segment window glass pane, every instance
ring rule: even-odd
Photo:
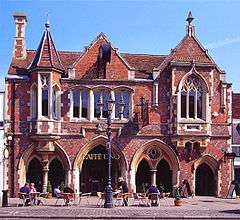
[[[195,95],[195,91],[191,90],[190,89],[189,96],[189,118],[194,118],[195,107],[194,102]]]
[[[115,92],[115,118],[120,118],[119,108],[119,104],[121,99],[121,92]]]
[[[48,88],[43,88],[42,91],[42,115],[44,116],[48,116]]]
[[[98,91],[94,91],[94,116],[95,118],[99,118],[100,117],[99,106],[98,108],[97,104],[100,98],[101,93]]]
[[[53,115],[53,117],[57,117],[57,102],[56,91],[57,93],[56,89],[53,88],[52,101]]]
[[[130,96],[129,92],[125,92],[127,91],[123,92],[123,98],[125,105],[123,113],[123,117],[125,118],[129,118],[129,104]]]
[[[80,92],[78,91],[73,91],[73,117],[79,117],[79,116],[80,110],[79,112],[80,104]]]
[[[32,118],[37,118],[37,110],[38,106],[37,95],[37,88],[35,85],[32,90]]]
[[[186,93],[187,92],[183,91],[181,93],[181,116],[182,118],[186,118]]]
[[[89,95],[88,91],[83,91],[81,92],[82,98],[82,112],[81,117],[86,118],[88,117],[88,97],[89,97],[88,93]]]
[[[107,118],[108,116],[108,101],[110,98],[110,92],[108,91],[103,91],[103,109],[102,116],[103,118]]]
[[[202,93],[198,91],[197,94],[197,116],[198,118],[202,118]]]

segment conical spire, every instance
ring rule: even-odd
[[[34,58],[30,66],[30,70],[38,68],[42,68],[46,69],[50,68],[54,68],[58,70],[63,72],[65,70],[64,69],[53,41],[49,30],[50,26],[49,20],[47,18],[45,25],[46,28],[43,35],[37,50]]]
[[[191,11],[189,11],[186,21],[187,21],[187,25],[186,30],[187,33],[186,34],[190,36],[193,36],[195,33],[194,26],[192,24],[193,19],[194,21],[194,17],[192,15]]]

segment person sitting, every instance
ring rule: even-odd
[[[30,193],[30,199],[34,205],[35,203],[36,205],[36,194],[33,194],[37,192],[36,187],[35,189],[35,184],[34,183],[30,183],[29,190],[30,190],[29,195]]]
[[[119,190],[121,190],[121,193],[128,193],[128,189],[127,182],[122,178],[124,177],[119,177],[118,182],[119,186]],[[128,198],[125,196],[123,196],[123,206],[128,206]]]
[[[149,200],[151,200],[152,195],[153,193],[157,193],[157,200],[153,201],[151,201],[151,206],[158,206],[160,197],[160,192],[157,187],[153,184],[151,184],[151,185],[148,189],[146,193]]]
[[[29,193],[30,193],[29,183],[25,183],[23,187],[20,188],[20,193],[24,193],[26,195],[21,195],[23,196],[28,199],[24,200],[26,201],[25,204],[25,205],[29,205],[30,203]]]
[[[29,183],[25,183],[23,187],[20,188],[20,192],[22,193],[29,194],[30,192]]]
[[[54,196],[58,198],[63,198],[63,197],[60,190],[60,186],[58,184],[54,189]]]
[[[66,193],[65,197],[64,197],[66,201],[66,205],[68,205],[74,201],[74,196],[75,198],[74,194],[74,190],[68,186],[66,186],[63,191],[65,193]]]

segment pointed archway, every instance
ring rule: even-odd
[[[96,194],[96,192],[100,191],[104,191],[107,182],[108,172],[107,150],[105,146],[103,146],[99,145],[92,149],[87,155],[84,159],[81,172],[80,175],[80,184],[81,192],[91,192],[92,194]],[[111,168],[112,185],[113,189],[117,188],[118,178],[121,174],[121,166],[118,160],[121,158],[115,153],[117,152],[112,152]]]
[[[41,192],[42,190],[42,183],[43,179],[42,170],[42,165],[40,161],[35,157],[29,162],[26,175],[26,179],[28,183],[34,183],[36,188],[38,192]]]
[[[172,170],[171,172],[170,167],[167,161],[164,158],[160,160],[157,166],[157,174],[156,179],[157,185],[160,189],[161,186],[165,192],[171,192],[172,190]]]
[[[104,152],[92,151],[95,153],[91,153],[91,151],[95,149],[99,149],[97,148],[103,146],[105,153],[106,151],[107,141],[106,137],[101,135],[93,139],[84,145],[80,150],[74,161],[73,166],[73,179],[74,189],[78,192],[82,191],[82,183],[83,183],[82,179],[83,177],[82,172],[84,168],[87,165],[84,165],[85,160],[86,158],[90,159],[88,155],[94,154],[96,155],[92,155],[92,156],[97,159],[100,157],[104,159],[104,156],[106,160],[106,156]],[[113,142],[112,145],[112,156],[113,156],[118,159],[117,160],[116,162],[118,167],[119,168],[115,169],[119,171],[116,173],[116,175],[124,177],[126,180],[127,164],[126,160],[121,150],[117,145],[117,144]],[[117,183],[117,177],[113,175],[113,181]],[[92,187],[92,182],[88,184]],[[88,186],[87,190],[91,189]],[[100,154],[99,156],[97,155]],[[85,189],[86,191],[86,186]]]
[[[63,182],[65,186],[65,177],[66,173],[62,164],[58,158],[54,158],[50,163],[49,165],[48,178],[48,182],[49,180],[52,187],[52,190],[57,186],[59,185],[60,186]]]
[[[218,194],[218,162],[213,156],[209,155],[205,155],[200,158],[194,163],[194,176],[195,180],[194,182],[195,194],[201,196],[217,196]]]
[[[177,185],[179,181],[179,163],[178,158],[176,154],[173,149],[161,140],[159,139],[154,139],[147,142],[137,149],[137,150],[134,155],[130,165],[130,182],[132,191],[136,192],[136,175],[138,167],[138,165],[144,157],[147,160],[150,167],[151,177],[151,183],[156,185],[157,171],[157,166],[159,162],[163,159],[168,162],[170,172],[171,180],[171,185]],[[168,185],[170,184],[169,182]]]
[[[196,195],[201,196],[215,196],[216,190],[216,183],[213,171],[211,169],[206,163],[203,163],[197,168],[196,173],[196,177],[195,182],[196,180],[195,187],[196,187],[195,190]]]
[[[145,159],[142,159],[140,163],[138,164],[136,176],[136,192],[146,192],[146,188],[151,182],[150,167],[148,163]]]

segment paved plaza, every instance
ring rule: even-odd
[[[54,199],[47,200],[46,205],[42,206],[21,207],[17,207],[18,199],[10,199],[10,207],[0,208],[0,218],[5,219],[71,219],[194,219],[240,219],[240,199],[224,199],[209,197],[197,197],[186,199],[184,199],[184,205],[180,207],[174,206],[172,197],[166,200],[161,200],[160,207],[129,206],[127,207],[118,206],[111,209],[107,209],[96,206],[97,202],[97,197],[91,197],[88,205],[86,201],[81,201],[81,205],[63,206],[62,205],[60,200],[57,206],[55,204],[56,200]]]

